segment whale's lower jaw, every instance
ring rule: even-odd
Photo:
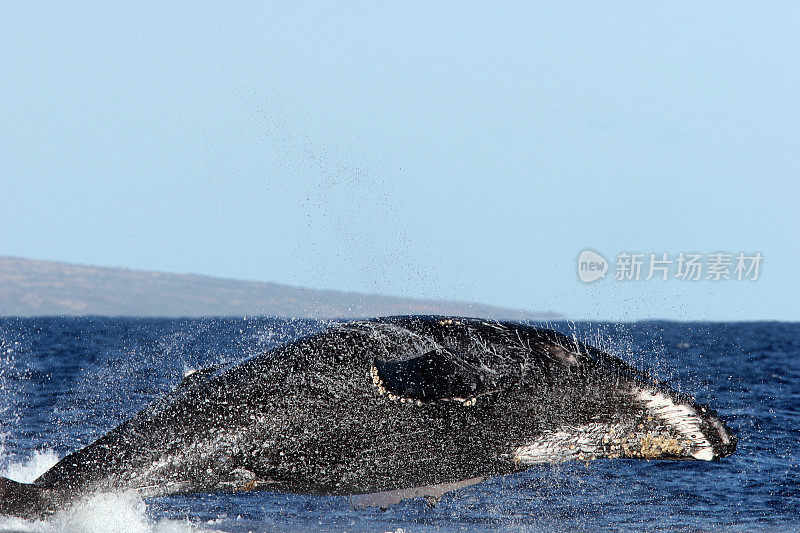
[[[591,423],[586,425],[564,426],[554,430],[544,432],[530,443],[515,449],[510,455],[510,459],[517,465],[527,465],[562,462],[572,460],[592,460],[602,458],[671,459],[710,460],[714,458],[712,449],[696,449],[688,440],[659,431],[631,424],[615,424]]]
[[[509,456],[516,465],[525,465],[561,462],[571,460],[591,460],[601,458],[624,458],[713,461],[732,454],[736,447],[736,438],[713,411],[690,400],[683,400],[678,396],[651,384],[636,383],[626,391],[631,405],[639,405],[638,413],[620,417],[608,412],[608,421],[562,426],[540,433],[530,442],[515,449]]]

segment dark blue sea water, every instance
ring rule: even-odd
[[[478,529],[533,531],[647,530],[652,531],[800,531],[800,323],[694,323],[644,322],[631,324],[555,323],[549,325],[606,349],[714,406],[739,435],[738,453],[717,463],[614,460],[536,468],[449,494],[433,509],[420,500],[407,501],[387,510],[355,511],[344,497],[316,497],[268,493],[182,495],[143,500],[134,493],[96,495],[42,523],[0,517],[0,530],[45,531],[269,531],[273,530],[422,531],[434,530],[459,531]],[[65,454],[91,442],[176,385],[185,370],[244,358],[324,326],[318,322],[265,319],[204,319],[180,320],[88,318],[5,319],[0,321],[0,475],[29,482]]]

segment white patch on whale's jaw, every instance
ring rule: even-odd
[[[565,426],[555,430],[546,431],[539,435],[531,442],[515,449],[509,457],[516,465],[530,465],[562,462],[576,459],[581,460],[592,460],[602,456],[607,456],[603,449],[603,441],[610,442],[609,436],[614,432],[612,427],[606,424],[598,423],[592,423],[578,426]]]
[[[709,461],[713,461],[715,457],[712,447],[704,447],[699,450],[694,451],[690,453],[692,457],[698,460]]]
[[[560,430],[546,432],[530,444],[516,448],[511,457],[515,464],[530,465],[562,462],[573,459],[573,454],[569,452],[569,447],[555,447],[552,443],[562,442],[570,438],[572,433]]]
[[[641,388],[633,391],[636,399],[643,403],[650,415],[676,430],[681,436],[692,444],[688,455],[697,460],[711,461],[715,459],[713,447],[705,435],[701,426],[703,419],[693,406],[677,403],[668,395],[660,391]]]

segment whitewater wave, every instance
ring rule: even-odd
[[[0,464],[4,465],[0,472],[0,476],[24,483],[30,483],[57,463],[59,458],[55,451],[50,449],[34,451],[32,456],[21,461],[14,460],[7,455],[4,444],[0,444]]]
[[[154,520],[148,516],[145,502],[134,490],[118,493],[102,493],[94,494],[80,500],[68,508],[42,520],[28,520],[12,517],[0,516],[0,531],[11,531],[29,533],[89,533],[113,531],[123,533],[187,533],[216,531],[189,522],[165,519]],[[0,475],[20,482],[31,482],[58,462],[58,455],[53,449],[37,450],[29,457],[20,459],[8,455],[2,438],[0,440]]]

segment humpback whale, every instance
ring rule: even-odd
[[[407,497],[438,498],[441,494],[494,476],[510,474],[532,465],[572,460],[617,459],[717,460],[734,452],[737,440],[715,411],[606,352],[554,331],[515,323],[441,316],[399,316],[340,323],[235,364],[211,367],[191,373],[172,391],[91,444],[70,454],[29,485],[0,477],[0,515],[44,516],[92,492],[134,489],[145,496],[187,492],[258,490],[350,496],[354,506],[386,505]]]

